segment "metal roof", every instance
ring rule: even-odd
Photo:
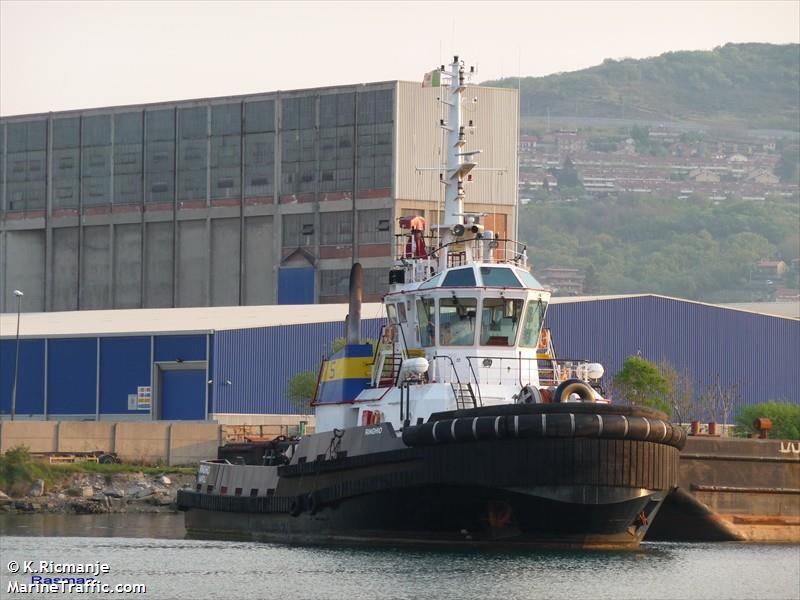
[[[574,296],[562,297],[551,297],[550,303],[555,304],[585,302],[639,298],[658,298],[677,301],[695,305],[734,310],[756,314],[795,319],[800,319],[800,302],[766,302],[744,303],[731,303],[717,304],[657,294],[622,294],[620,295]]]
[[[21,315],[20,337],[61,337],[65,336],[179,333],[207,333],[216,331],[270,326],[344,321],[348,311],[348,304],[316,304],[312,305],[280,305],[143,309],[119,309],[113,310],[25,313]],[[567,304],[638,298],[659,298],[727,310],[734,310],[797,320],[800,315],[800,306],[795,303],[767,303],[720,305],[650,294],[562,297],[551,297],[551,304]],[[16,313],[2,313],[0,317],[0,338],[13,338],[16,332]],[[382,303],[366,303],[362,308],[362,319],[383,318],[385,314]]]
[[[29,338],[36,337],[48,337],[177,333],[208,333],[221,330],[240,329],[271,326],[344,321],[348,311],[348,304],[317,304],[313,305],[276,305],[254,306],[138,309],[29,313],[22,313],[20,321],[20,336]],[[0,314],[0,338],[15,338],[17,314],[13,313]],[[378,303],[365,303],[362,308],[362,319],[378,318],[384,316],[383,304]]]
[[[794,302],[788,301],[786,302],[769,302],[747,303],[733,303],[721,305],[727,308],[746,311],[761,314],[800,319],[800,302]]]

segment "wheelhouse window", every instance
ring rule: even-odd
[[[520,269],[515,271],[516,276],[520,279],[525,286],[526,287],[534,289],[541,289],[542,285],[527,271]]]
[[[455,297],[449,298],[442,298],[439,302],[439,343],[444,346],[470,346],[475,343],[475,317],[479,302],[474,298],[459,298]]]
[[[405,303],[401,301],[397,304],[398,318],[400,323],[407,323],[407,317]]]
[[[476,282],[473,269],[470,267],[468,268],[456,269],[448,272],[445,277],[441,287],[476,287]]]
[[[394,304],[386,304],[386,308],[388,320],[391,324],[397,324],[397,318],[396,309]]]
[[[435,301],[432,299],[417,299],[417,316],[420,341],[421,345],[425,347],[433,346],[435,342],[436,324]]]
[[[525,347],[536,347],[538,342],[541,327],[543,322],[546,306],[546,304],[539,299],[537,302],[532,301],[528,302],[522,329],[520,340],[520,346]]]
[[[488,298],[483,301],[481,320],[481,334],[480,341],[481,345],[494,346],[510,346],[514,345],[522,314],[524,304],[523,300],[497,298]]]
[[[481,267],[480,270],[484,286],[489,287],[521,288],[523,286],[510,268],[504,267]]]

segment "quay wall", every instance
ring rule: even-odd
[[[194,464],[203,459],[216,457],[217,447],[223,443],[225,434],[223,425],[215,423],[196,423],[158,422],[147,423],[123,422],[37,421],[1,421],[0,426],[0,454],[20,445],[27,446],[31,452],[90,452],[94,451],[115,452],[124,462],[135,462],[152,463],[160,461],[169,465],[185,465]]]

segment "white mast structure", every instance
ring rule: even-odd
[[[441,176],[446,188],[443,221],[438,227],[442,230],[441,235],[444,245],[454,241],[464,233],[465,218],[464,207],[465,192],[464,183],[466,176],[478,164],[471,159],[481,150],[465,152],[466,139],[465,128],[462,118],[462,97],[465,90],[467,75],[463,61],[460,61],[458,56],[454,56],[453,62],[448,66],[449,70],[442,69],[442,74],[450,77],[449,98],[441,100],[448,106],[447,114],[448,118],[440,123],[447,133],[446,161],[445,172]],[[471,67],[469,73],[472,74],[476,71]]]

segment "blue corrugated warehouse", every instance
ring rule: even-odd
[[[286,306],[130,310],[22,314],[16,419],[193,420],[215,419],[226,424],[269,424],[271,417],[298,412],[286,397],[287,380],[298,371],[315,369],[335,338],[343,336],[346,305]],[[560,356],[602,361],[609,375],[619,371],[625,357],[637,354],[654,361],[665,360],[692,377],[697,391],[718,375],[723,386],[739,384],[743,405],[774,399],[800,403],[800,319],[747,311],[652,295],[553,300],[546,317]],[[14,375],[16,315],[4,314],[0,321],[0,416],[9,419]],[[384,322],[380,305],[364,305],[363,335],[376,339]]]

